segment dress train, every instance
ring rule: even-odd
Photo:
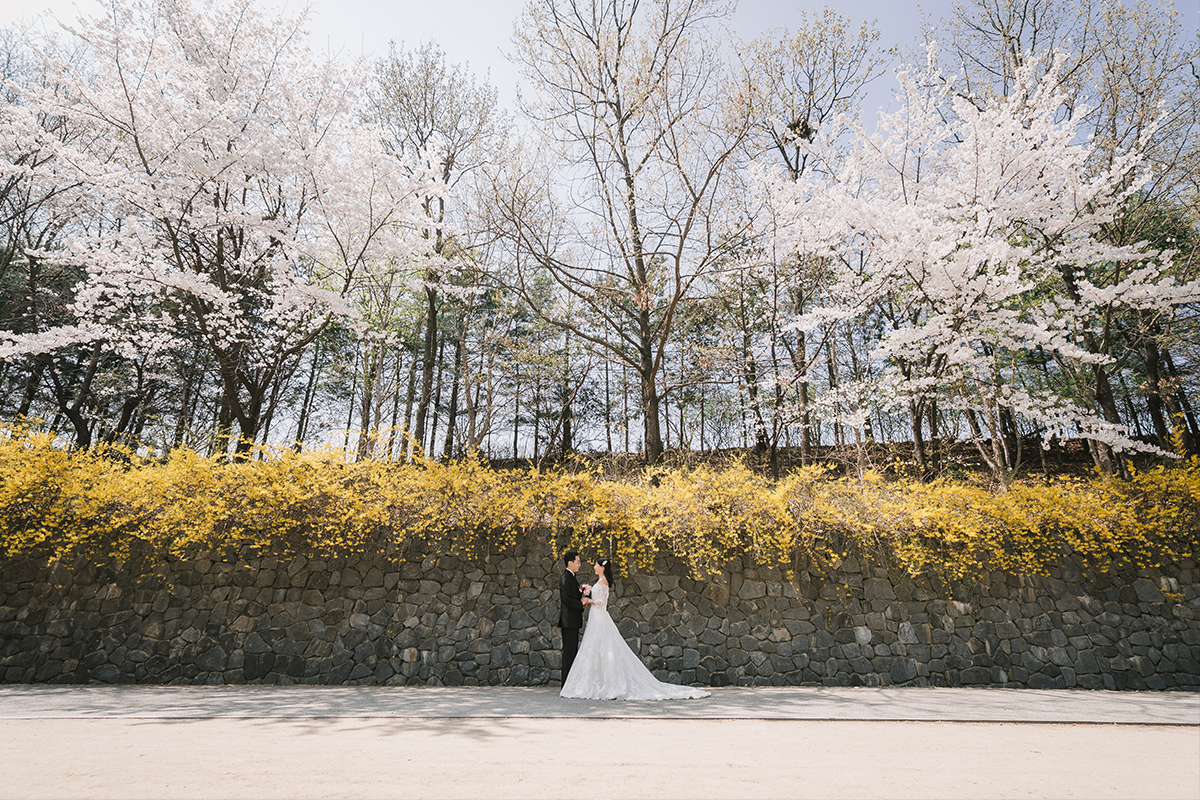
[[[627,644],[607,610],[608,587],[598,582],[592,589],[592,602],[580,648],[559,696],[566,698],[644,701],[674,699],[695,699],[711,696],[710,692],[698,688],[662,682],[656,679]]]

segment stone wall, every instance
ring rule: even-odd
[[[540,552],[499,557],[479,566],[446,557],[396,565],[374,559],[330,562],[257,558],[228,562],[203,558],[173,565],[163,576],[133,581],[126,573],[0,564],[0,680],[7,682],[220,684],[265,683],[536,685],[558,681],[557,562]],[[1188,561],[1168,573],[1148,572],[1087,582],[1069,561],[1047,579],[996,574],[981,584],[941,586],[918,582],[846,560],[831,577],[802,573],[790,584],[776,571],[734,562],[716,581],[694,581],[672,564],[659,563],[653,573],[620,577],[610,609],[626,639],[661,679],[708,685],[982,685],[1041,688],[1200,689],[1200,589],[1196,565]]]

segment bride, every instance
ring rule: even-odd
[[[612,570],[610,559],[600,557],[594,565],[598,580],[591,590],[591,597],[583,599],[584,605],[591,608],[579,651],[559,696],[566,698],[643,701],[648,700],[707,698],[711,693],[701,689],[658,681],[625,642],[607,610],[607,604],[612,583]]]

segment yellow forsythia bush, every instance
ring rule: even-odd
[[[263,459],[231,464],[181,449],[162,460],[146,460],[119,448],[69,452],[56,448],[48,436],[9,430],[0,436],[0,558],[127,560],[135,553],[157,560],[209,551],[235,553],[247,545],[267,554],[332,557],[374,552],[402,559],[406,554],[443,553],[483,559],[523,539],[548,541],[556,552],[570,545],[648,567],[658,555],[675,555],[699,575],[714,574],[733,555],[765,565],[829,567],[848,554],[917,574],[959,578],[996,570],[1040,574],[1065,555],[1081,555],[1092,568],[1151,567],[1195,557],[1200,531],[1200,458],[1135,474],[1130,482],[1102,476],[1035,485],[1014,484],[1004,494],[956,482],[885,481],[869,472],[864,480],[831,478],[823,467],[804,468],[775,483],[740,466],[662,472],[634,481],[555,471],[494,470],[474,462],[396,464],[384,461],[347,463],[341,451],[280,452]]]

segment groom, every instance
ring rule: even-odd
[[[579,635],[583,622],[583,612],[582,591],[575,576],[582,565],[578,551],[570,550],[563,555],[566,568],[559,581],[561,611],[558,624],[562,633],[562,656],[561,679],[564,685],[578,650]]]

